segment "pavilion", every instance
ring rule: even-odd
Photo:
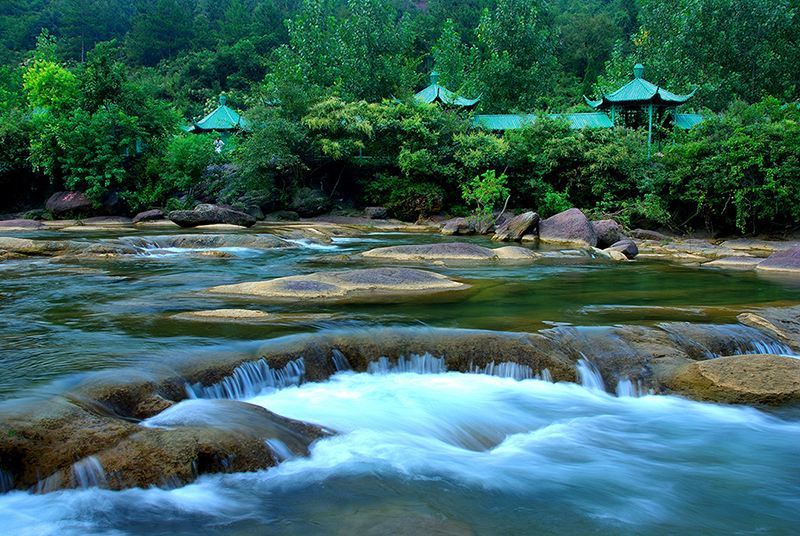
[[[222,134],[250,130],[250,124],[248,120],[241,116],[233,109],[226,105],[226,97],[224,94],[219,96],[219,106],[213,111],[198,121],[194,122],[185,128],[186,131],[194,133],[215,132]]]
[[[439,84],[439,73],[433,70],[430,75],[430,85],[415,94],[414,98],[418,102],[429,104],[437,103],[447,106],[451,106],[469,110],[475,107],[480,102],[480,97],[473,99],[465,98],[447,89]]]
[[[595,110],[609,113],[612,124],[636,128],[646,125],[648,130],[648,156],[650,155],[653,138],[653,126],[672,126],[687,129],[702,121],[702,117],[697,114],[677,114],[677,107],[686,103],[695,95],[696,87],[691,93],[683,95],[675,94],[644,79],[644,65],[636,64],[633,69],[634,79],[610,94],[601,93],[600,99],[592,100],[584,96],[585,102]]]

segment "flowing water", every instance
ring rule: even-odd
[[[471,290],[453,295],[368,305],[270,304],[203,294],[210,286],[327,270],[375,266],[338,257],[378,246],[447,240],[433,235],[371,234],[321,245],[295,238],[291,249],[268,250],[224,248],[227,258],[201,257],[189,249],[160,247],[143,239],[140,254],[130,258],[60,262],[43,259],[0,262],[0,398],[48,396],[66,391],[98,370],[166,370],[202,355],[251,355],[231,376],[213,385],[186,384],[189,398],[145,425],[157,425],[178,409],[200,423],[226,414],[207,410],[222,397],[244,400],[284,416],[317,424],[338,434],[312,444],[310,457],[298,457],[278,439],[269,444],[283,464],[260,472],[202,476],[194,483],[173,489],[103,490],[105,475],[97,459],[88,456],[72,465],[78,489],[39,495],[18,491],[0,495],[0,534],[588,534],[697,533],[708,534],[791,534],[800,522],[800,417],[797,412],[767,413],[754,408],[699,403],[672,396],[650,396],[642,385],[622,377],[616,385],[604,381],[593,360],[608,347],[622,348],[607,326],[625,323],[660,327],[705,358],[719,355],[691,331],[704,323],[726,331],[741,352],[787,352],[791,350],[734,322],[744,307],[800,303],[800,286],[760,275],[644,262],[617,265],[597,262],[578,252],[568,262],[437,266],[433,270],[473,284]],[[375,326],[449,327],[532,332],[544,329],[581,356],[577,371],[581,384],[552,383],[549,370],[538,371],[492,356],[494,360],[467,373],[449,372],[440,356],[428,354],[372,362],[365,373],[355,373],[342,353],[331,357],[338,373],[323,383],[302,383],[304,364],[300,358],[277,370],[258,360],[258,348],[267,340],[297,333],[362,330]],[[171,318],[185,311],[237,307],[280,313],[315,313],[329,316],[281,323],[201,323]],[[672,334],[675,321],[690,323]]]

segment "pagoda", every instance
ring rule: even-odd
[[[250,129],[250,123],[238,113],[226,105],[226,97],[224,94],[219,96],[219,106],[213,111],[200,120],[192,123],[185,129],[187,132],[200,133],[208,132],[229,133]]]
[[[418,102],[429,104],[438,103],[447,106],[457,107],[469,110],[475,107],[480,102],[480,97],[473,99],[465,98],[447,89],[439,84],[439,74],[436,70],[430,73],[430,85],[422,90],[415,94],[414,98]]]
[[[677,114],[677,107],[687,102],[694,96],[696,89],[685,95],[678,95],[644,79],[644,65],[636,64],[633,69],[634,79],[610,94],[601,93],[600,100],[592,100],[584,96],[585,102],[595,110],[608,112],[614,125],[622,125],[635,128],[646,125],[648,130],[648,156],[650,155],[653,138],[653,127],[672,125],[685,129],[689,123],[696,123],[695,114]]]

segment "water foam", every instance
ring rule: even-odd
[[[238,400],[255,396],[265,390],[274,390],[301,383],[305,372],[304,359],[300,358],[289,362],[281,369],[274,369],[270,367],[266,359],[262,358],[256,361],[245,362],[234,369],[232,374],[219,382],[209,386],[204,386],[197,384],[185,386],[187,394],[190,398],[234,399]]]

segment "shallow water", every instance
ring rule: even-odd
[[[399,367],[375,362],[372,375],[341,372],[325,383],[295,385],[294,377],[271,383],[283,389],[198,389],[196,397],[234,396],[291,418],[310,421],[341,434],[315,443],[309,458],[291,458],[276,468],[260,472],[205,476],[184,488],[113,491],[92,488],[37,495],[17,491],[0,496],[0,533],[5,534],[395,534],[491,534],[792,533],[800,520],[800,417],[793,410],[771,415],[752,408],[703,404],[666,396],[642,396],[637,385],[604,386],[625,396],[604,393],[589,365],[592,355],[616,344],[605,325],[675,322],[730,324],[745,307],[800,303],[800,285],[759,275],[648,262],[609,264],[581,256],[559,263],[434,266],[430,269],[473,284],[468,292],[385,304],[273,304],[204,294],[207,287],[324,270],[372,266],[376,263],[343,261],[338,256],[384,245],[453,240],[435,235],[379,233],[335,239],[324,246],[296,239],[289,250],[224,249],[229,258],[199,257],[196,250],[148,247],[132,258],[62,262],[40,259],[0,263],[0,398],[59,393],[95,371],[168,369],[199,356],[220,353],[256,358],[263,342],[290,334],[334,330],[363,330],[378,326],[431,326],[531,332],[552,327],[587,357],[583,386],[526,379],[543,372],[514,369],[499,362],[475,375],[446,372],[434,356]],[[295,323],[200,323],[170,318],[185,311],[236,307],[278,312],[334,314],[332,320]],[[772,351],[743,327],[724,327],[745,351]],[[88,484],[100,474],[88,460],[81,475]]]

